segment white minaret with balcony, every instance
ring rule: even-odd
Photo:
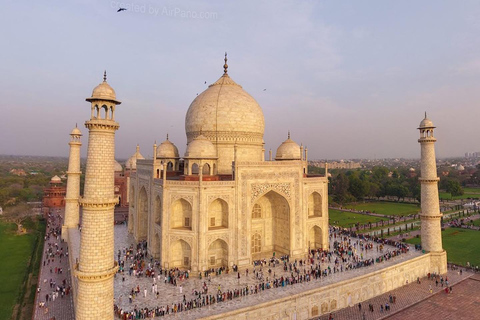
[[[433,271],[442,273],[446,272],[446,253],[442,246],[441,221],[442,216],[439,205],[438,182],[434,144],[437,140],[434,136],[434,131],[435,127],[425,114],[425,118],[421,122],[419,127],[420,137],[418,140],[421,146],[421,176],[419,180],[421,184],[421,244],[424,251],[431,253]]]
[[[91,102],[91,119],[84,124],[89,131],[89,137],[85,180],[84,195],[79,201],[82,208],[82,229],[81,233],[79,262],[75,269],[75,275],[78,279],[76,309],[76,320],[89,320],[93,319],[114,320],[113,304],[114,298],[114,287],[113,278],[118,268],[114,258],[114,208],[118,201],[114,194],[114,175],[115,133],[119,126],[114,117],[115,109],[121,102],[116,100],[115,91],[106,83],[106,73],[103,82],[94,89],[91,97],[85,100]]]
[[[82,144],[80,140],[82,133],[76,126],[70,134],[71,138],[69,143],[70,147],[69,162],[67,174],[68,177],[67,182],[67,186],[65,200],[65,211],[64,224],[62,230],[62,236],[65,240],[67,236],[67,228],[77,228],[79,224],[79,207],[80,185],[80,177],[81,173],[80,168],[80,148]]]

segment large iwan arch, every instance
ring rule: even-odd
[[[251,222],[252,228],[252,233],[262,235],[262,239],[257,239],[257,244],[261,245],[260,252],[252,253],[252,257],[255,259],[272,257],[274,252],[275,255],[290,254],[291,245],[290,242],[290,207],[285,197],[274,191],[269,191],[255,202],[252,208]]]

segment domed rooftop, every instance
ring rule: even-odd
[[[140,149],[139,145],[137,145],[135,154],[134,154],[126,161],[125,166],[128,169],[136,170],[136,166],[138,158],[139,159],[145,159],[141,153],[140,154]]]
[[[433,122],[429,119],[428,119],[425,111],[425,117],[421,122],[419,126],[419,128],[434,128]]]
[[[113,88],[107,83],[106,78],[106,72],[105,70],[104,75],[103,82],[101,83],[93,89],[92,95],[91,97],[86,99],[86,101],[93,102],[91,101],[98,100],[103,100],[115,102],[116,104],[120,104],[121,102],[117,100],[116,99],[116,94]]]
[[[119,172],[123,171],[123,167],[122,166],[118,161],[114,160],[115,161],[114,166],[114,170],[115,172]]]
[[[71,135],[77,135],[81,136],[82,135],[81,131],[77,128],[77,125],[72,131],[70,134]]]
[[[60,183],[62,182],[60,177],[57,175],[55,175],[55,176],[51,178],[50,183]]]
[[[171,142],[169,140],[167,134],[167,139],[159,145],[157,149],[156,156],[158,158],[168,158],[170,159],[175,158],[179,158],[179,153],[177,147]]]
[[[217,158],[216,151],[215,147],[212,142],[208,140],[205,136],[201,135],[194,138],[188,145],[185,154],[185,158],[193,158],[197,159],[206,158],[210,159],[213,158]]]
[[[287,140],[284,141],[278,148],[276,154],[275,160],[301,160],[301,152],[300,147],[297,143],[290,139],[290,134],[289,132]]]
[[[227,60],[225,56],[224,74],[214,83],[194,99],[187,112],[185,122],[185,127],[187,138],[187,143],[190,143],[196,136],[203,135],[212,142],[219,141],[230,141],[232,145],[238,140],[248,141],[262,145],[265,125],[264,116],[261,108],[252,96],[230,78],[227,72],[228,65],[226,63]]]

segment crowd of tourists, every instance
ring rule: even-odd
[[[48,278],[41,279],[37,289],[38,295],[38,306],[44,309],[44,313],[48,313],[49,304],[59,298],[63,298],[71,293],[71,288],[66,277],[58,284],[52,274],[63,275],[63,268],[59,266],[62,262],[62,259],[68,259],[68,251],[64,251],[62,245],[63,240],[62,240],[60,235],[61,231],[62,219],[60,215],[52,212],[47,215],[47,224],[46,233],[44,238],[45,242],[45,248],[43,264],[43,269],[47,268],[52,276],[49,280]],[[44,296],[44,300],[40,299]]]
[[[207,306],[251,295],[258,294],[266,290],[289,287],[301,283],[320,280],[333,274],[366,267],[389,260],[410,250],[408,244],[374,236],[361,234],[337,227],[330,227],[330,250],[324,249],[311,249],[306,259],[297,259],[293,260],[287,255],[252,261],[253,270],[250,274],[256,284],[240,284],[240,273],[236,267],[239,287],[224,289],[219,285],[214,289],[209,289],[210,277],[214,272],[218,277],[224,272],[228,273],[228,269],[223,267],[208,270],[203,273],[204,279],[202,287],[193,290],[189,299],[185,293],[182,300],[171,304],[149,308],[145,307],[139,307],[135,302],[135,297],[142,294],[142,290],[138,285],[130,290],[129,303],[134,305],[128,311],[115,303],[115,314],[122,320],[139,319],[145,319],[173,314]],[[153,278],[150,292],[158,297],[158,286],[162,276],[164,284],[170,284],[177,286],[177,280],[184,280],[189,278],[189,272],[176,269],[162,270],[158,262],[151,259],[147,262],[146,246],[139,244],[135,253],[132,247],[123,249],[123,259],[119,259],[122,266],[129,262],[129,276]],[[374,258],[366,258],[368,251],[376,250],[379,254]],[[283,275],[276,275],[276,266],[282,266]],[[144,286],[143,293],[145,298],[149,290]],[[124,268],[119,271],[124,278],[126,273]],[[249,270],[245,268],[245,276],[249,277]],[[181,284],[179,290],[183,294]]]

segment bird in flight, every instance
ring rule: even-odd
[[[206,82],[205,80],[204,84],[208,83]]]
[[[268,89],[263,89],[263,91],[266,91]]]
[[[117,12],[126,11],[127,9],[126,8],[122,8],[120,7],[117,11]]]

